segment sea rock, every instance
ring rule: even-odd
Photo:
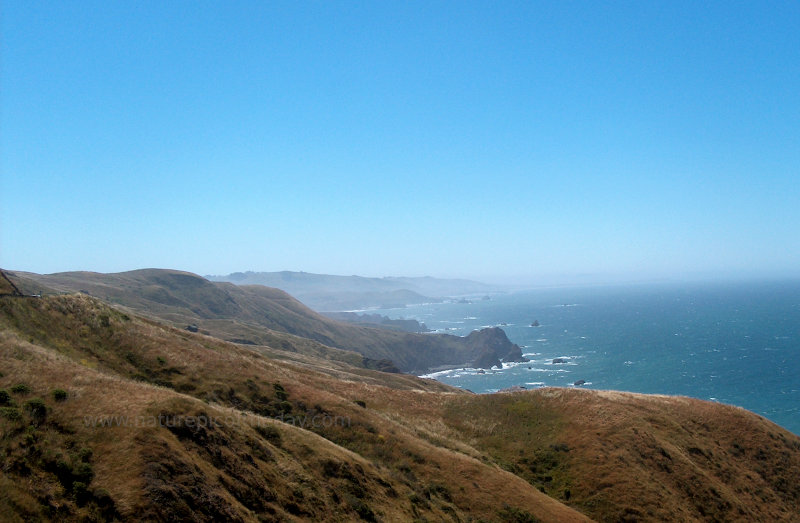
[[[493,367],[497,367],[502,368],[502,364],[493,350],[488,348],[470,365],[474,368],[483,369],[490,369]]]
[[[553,364],[566,364],[567,362],[567,360],[563,358],[554,358],[552,361]]]
[[[541,324],[537,321],[539,320],[535,320],[531,323],[531,327],[539,327],[540,325]]]
[[[586,382],[586,381],[582,379],[580,380],[575,381],[573,385],[576,386],[581,386],[585,384]]]
[[[487,350],[492,351],[495,357],[505,362],[525,362],[530,361],[522,355],[521,349],[518,345],[511,342],[503,330],[497,327],[491,327],[471,332],[466,338],[467,343],[476,348],[480,358],[484,356],[483,352]]]

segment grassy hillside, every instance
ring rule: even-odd
[[[28,273],[11,273],[10,277],[29,282],[28,286],[43,286],[65,292],[83,292],[177,326],[197,325],[200,329],[219,338],[258,345],[274,345],[279,342],[278,333],[286,333],[312,340],[329,347],[356,352],[368,358],[367,366],[378,367],[378,360],[391,360],[401,371],[422,371],[438,365],[467,363],[478,357],[486,348],[450,335],[425,335],[358,326],[332,320],[313,311],[281,290],[258,285],[240,286],[222,282],[211,282],[194,274],[171,270],[147,269],[113,274],[78,272],[43,275]],[[288,347],[297,341],[283,338],[283,342]],[[321,354],[325,349],[317,346],[313,350]],[[300,353],[305,347],[297,347]]]
[[[171,327],[109,306],[87,295],[0,299],[0,391],[0,451],[4,457],[0,475],[0,513],[12,520],[181,518],[277,521],[310,520],[339,521],[525,521],[796,520],[800,509],[800,438],[743,409],[685,398],[578,390],[546,389],[509,394],[475,395],[407,375],[388,374],[273,348],[238,345]],[[121,417],[142,421],[129,426],[116,426]],[[204,426],[198,420],[220,420]]]
[[[467,519],[472,514],[495,518],[507,508],[496,501],[510,481],[519,491],[507,498],[509,513],[534,513],[548,520],[581,520],[580,516],[511,474],[473,457],[435,446],[416,435],[414,430],[370,406],[374,390],[409,390],[415,395],[462,394],[432,381],[359,369],[329,369],[325,373],[272,359],[256,351],[165,326],[121,312],[87,296],[59,296],[39,300],[3,299],[0,303],[0,351],[0,388],[10,391],[2,422],[3,482],[5,486],[0,512],[29,520],[40,516],[73,518],[110,516],[165,518],[197,512],[200,519],[269,520],[356,520]],[[162,416],[178,426],[87,426],[84,420],[117,420],[121,416],[131,419]],[[217,427],[187,426],[188,420],[204,418],[230,419]],[[444,485],[449,475],[463,473],[476,481]],[[294,418],[322,420],[301,428]],[[28,406],[40,398],[42,415]],[[64,390],[65,397],[56,400],[55,390]],[[328,420],[348,420],[342,426]]]

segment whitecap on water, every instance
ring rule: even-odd
[[[502,368],[503,370],[519,366],[525,365],[529,365],[531,363],[527,361],[525,362],[502,362]]]
[[[439,377],[450,375],[457,375],[456,373],[470,370],[474,369],[467,369],[462,368],[458,369],[449,369],[430,373],[418,376],[421,378],[428,378],[435,379]]]

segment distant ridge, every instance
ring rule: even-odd
[[[213,282],[189,272],[165,269],[142,269],[119,273],[68,272],[45,275],[19,272],[9,273],[23,290],[44,288],[59,292],[78,292],[92,296],[182,328],[191,326],[200,332],[240,344],[265,345],[304,354],[346,361],[354,365],[353,357],[363,356],[362,366],[375,369],[422,373],[433,367],[473,362],[488,350],[496,349],[489,342],[494,341],[501,352],[493,355],[507,361],[509,348],[504,346],[505,334],[499,329],[493,330],[490,339],[460,337],[442,334],[418,334],[357,325],[336,321],[315,312],[282,290],[261,285],[236,285],[225,282]]]
[[[342,276],[289,271],[273,272],[249,272],[237,272],[224,276],[214,275],[206,276],[210,281],[228,282],[240,285],[262,285],[280,289],[290,294],[314,310],[326,312],[372,308],[387,308],[402,307],[409,304],[435,302],[447,297],[471,294],[490,293],[502,291],[498,287],[479,282],[463,279],[445,279],[429,277],[394,277],[374,278],[358,276]]]

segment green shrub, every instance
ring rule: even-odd
[[[94,474],[92,467],[89,463],[82,462],[75,465],[72,469],[72,476],[75,481],[83,483],[87,485],[93,480]]]
[[[81,506],[85,505],[87,501],[91,498],[91,493],[89,492],[86,484],[79,481],[77,481],[72,484],[72,490],[74,494],[76,501],[80,507]]]
[[[17,394],[27,394],[31,391],[29,385],[19,383],[11,387],[11,392]]]
[[[163,365],[162,366],[166,364],[166,359],[161,356],[158,356],[156,359],[159,365]]]
[[[81,448],[78,454],[79,459],[83,462],[87,462],[88,463],[91,459],[93,455],[93,451],[91,449],[87,448]]]
[[[11,403],[11,398],[9,392],[4,389],[0,389],[0,405],[4,406],[6,405],[10,405]]]
[[[32,433],[28,432],[30,433],[26,433],[23,439],[24,444],[29,447],[35,444],[37,440],[36,433]]]
[[[25,403],[25,409],[31,417],[35,422],[40,423],[45,419],[47,412],[47,407],[43,400],[39,398],[35,398],[30,400]]]
[[[0,407],[0,416],[10,421],[19,421],[22,417],[20,411],[15,407]]]
[[[67,399],[68,395],[66,391],[62,389],[54,389],[52,392],[53,397],[55,401],[63,401]]]
[[[72,469],[69,463],[60,454],[55,461],[55,463],[52,467],[52,469],[62,485],[68,490],[72,488],[73,481]]]
[[[93,495],[97,501],[98,505],[102,506],[108,504],[114,504],[109,492],[103,488],[98,488],[94,490]]]

